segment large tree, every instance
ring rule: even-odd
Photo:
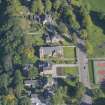
[[[41,15],[44,11],[44,6],[41,0],[34,0],[32,6],[31,10],[34,15],[36,12],[39,12]]]
[[[23,89],[23,80],[20,70],[16,70],[14,77],[13,84],[14,89],[15,88],[16,95],[19,96],[20,96]]]
[[[65,103],[64,96],[65,98],[66,91],[66,87],[65,89],[62,87],[61,87],[58,89],[57,90],[55,94],[52,98],[52,104],[55,105],[64,105]]]
[[[8,75],[4,73],[5,74],[0,75],[0,94],[5,94],[7,91],[8,86],[9,82],[9,80],[8,82],[9,76]]]
[[[45,3],[45,12],[50,12],[50,11],[52,7],[52,2],[50,0],[46,0]]]
[[[19,101],[18,105],[31,105],[30,99],[27,97],[21,97],[19,100]]]
[[[16,16],[22,16],[23,14],[23,7],[20,2],[19,0],[8,0],[8,4],[9,4],[7,8],[7,12],[9,15]]]
[[[94,49],[92,45],[89,41],[86,41],[86,47],[88,55],[90,55],[90,56],[94,54]]]
[[[58,29],[61,34],[63,33],[64,34],[68,34],[68,30],[67,26],[63,23],[61,21],[58,25]]]
[[[59,9],[61,5],[61,1],[59,0],[55,0],[55,2],[53,2],[53,7],[56,11],[57,10]]]
[[[79,22],[77,20],[76,16],[73,11],[72,8],[66,8],[65,10],[65,14],[67,18],[66,22],[68,19],[68,23],[72,26],[71,27],[76,30],[80,28]]]

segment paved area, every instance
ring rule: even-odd
[[[84,49],[86,48],[84,48],[85,44],[84,41],[78,38],[77,40],[78,44],[82,45],[80,46],[76,45],[78,46],[77,49],[77,60],[79,68],[80,79],[80,83],[81,81],[85,87],[90,88],[91,87],[90,84],[89,76],[88,65],[88,60],[86,52]]]
[[[90,81],[89,76],[88,64],[88,60],[86,50],[84,46],[85,46],[85,42],[79,38],[77,38],[77,60],[79,68],[79,72],[80,82],[84,84],[83,85],[87,88],[91,89]],[[92,100],[91,96],[90,96],[85,93],[84,94],[84,95],[81,101],[81,104],[79,105],[86,105],[87,104],[92,105]]]

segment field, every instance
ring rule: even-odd
[[[76,67],[70,67],[72,68],[68,67],[65,67],[64,70],[64,74],[77,75],[78,73],[78,68]]]
[[[62,48],[64,49],[64,58],[67,59],[74,59],[76,57],[75,52],[76,54],[76,50],[75,47],[66,47]]]
[[[82,4],[83,2],[83,4],[86,3],[87,5],[87,2],[90,6],[92,11],[101,11],[105,12],[105,0],[80,0]]]
[[[88,39],[89,41],[92,45],[93,46],[93,50],[94,52],[92,53],[95,53],[91,56],[89,57],[93,57],[98,58],[96,57],[100,58],[101,56],[101,58],[105,57],[105,44],[104,46],[105,40],[105,34],[104,34],[102,29],[101,28],[94,25],[93,24],[92,29],[89,35]],[[98,40],[97,41],[97,39],[98,39]]]
[[[61,67],[63,68],[60,67],[58,68],[57,69],[57,74],[61,76],[70,75],[78,76],[78,68],[76,67],[63,67],[65,68]]]
[[[96,82],[94,80],[94,69],[93,64],[93,60],[89,60],[89,65],[88,63],[89,71],[89,76],[91,83],[92,83]]]
[[[104,81],[105,79],[105,61],[97,60],[98,61],[94,61],[94,72],[95,82],[96,84]]]
[[[92,45],[93,47],[94,52],[93,56],[90,57],[97,57],[95,58],[100,57],[105,57],[105,51],[104,53],[105,47],[104,48],[105,44],[104,46],[105,40],[105,26],[104,21],[100,20],[99,15],[98,13],[100,12],[104,12],[105,14],[105,0],[73,0],[75,1],[79,1],[80,5],[86,5],[84,4],[88,5],[88,6],[90,10],[90,14],[92,19],[93,25],[91,29],[91,30],[88,35],[89,41]]]

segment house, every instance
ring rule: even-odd
[[[63,47],[61,46],[52,46],[54,47],[50,46],[51,47],[47,46],[49,47],[41,47],[39,51],[40,55],[40,59],[44,59],[46,57],[62,57],[63,55]]]
[[[51,70],[52,66],[52,63],[47,61],[41,61],[39,64],[39,69],[42,70]]]
[[[27,64],[23,67],[23,71],[22,71],[24,76],[28,76],[28,73],[31,67],[32,69],[33,65],[34,64]]]
[[[52,74],[52,63],[51,62],[43,61],[42,62],[41,61],[39,65],[40,75],[43,75],[46,74],[44,75],[48,74]]]
[[[67,0],[68,4],[70,5],[71,4],[71,0]]]
[[[51,15],[47,14],[46,13],[45,18],[43,22],[43,26],[44,25],[47,23],[52,23],[53,21]]]
[[[31,94],[31,99],[30,97],[31,103],[33,105],[47,105],[43,103],[42,103],[40,99],[38,98],[37,94]]]
[[[53,43],[57,43],[61,41],[61,42],[65,40],[59,35],[54,35],[52,36],[51,37],[51,42]]]
[[[49,34],[46,34],[45,37],[45,42],[47,43],[51,43],[51,39]]]
[[[57,43],[61,41],[62,43],[64,40],[61,36],[56,34],[54,35],[52,35],[46,34],[45,37],[45,42],[48,43]]]
[[[35,87],[37,82],[37,80],[31,79],[27,80],[24,80],[24,84],[25,86],[30,88],[31,87]]]
[[[45,89],[43,93],[43,95],[44,99],[51,98],[54,94],[55,93],[51,90],[47,89]]]

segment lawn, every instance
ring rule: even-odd
[[[101,20],[99,16],[100,16],[98,12],[104,12],[105,14],[105,0],[73,0],[74,5],[76,3],[74,2],[79,2],[79,5],[81,5],[85,6],[85,4],[89,7],[90,11],[90,15],[92,20],[93,25],[92,26],[90,29],[92,30],[88,31],[89,35],[88,33],[88,40],[91,44],[93,46],[93,50],[94,52],[92,56],[88,56],[91,57],[93,57],[98,58],[96,57],[100,58],[105,57],[105,25],[103,20]]]
[[[101,11],[105,12],[105,0],[80,0],[81,2],[79,3],[83,4],[83,5],[88,3],[90,6],[92,11]]]
[[[76,56],[75,52],[76,54],[75,49],[76,51],[75,47],[63,47],[64,49],[63,50],[64,54],[64,58],[63,56],[62,58],[58,56],[59,57],[53,57],[45,56],[44,60],[45,59],[46,60],[50,60],[55,64],[75,64],[76,60]]]
[[[66,47],[62,48],[64,49],[64,58],[67,59],[75,59],[76,55],[76,51],[75,47]]]
[[[93,64],[93,60],[89,60],[89,65],[88,63],[89,71],[89,76],[91,83],[92,83],[96,82],[94,80],[94,71]]]
[[[64,74],[69,74],[74,75],[78,74],[78,68],[76,67],[65,67],[64,70]]]
[[[97,58],[101,57],[101,58],[105,57],[105,44],[104,46],[105,40],[105,34],[104,34],[102,29],[99,27],[94,25],[93,24],[92,29],[88,37],[89,42],[91,43],[93,47],[93,51],[94,51],[92,56],[89,57],[94,57],[96,58],[99,57]]]

